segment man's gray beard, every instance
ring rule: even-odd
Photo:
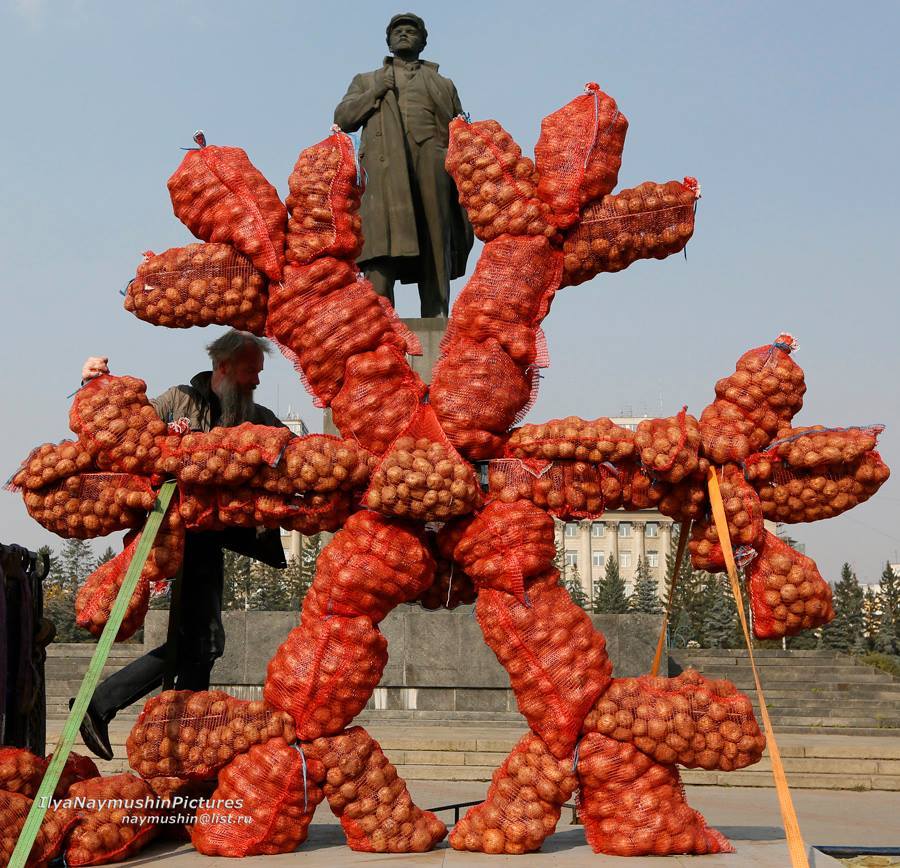
[[[217,394],[221,407],[220,426],[227,427],[232,427],[251,420],[253,413],[254,402],[252,390],[243,391],[233,383],[226,381],[220,385]]]

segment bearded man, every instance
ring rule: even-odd
[[[418,283],[422,318],[448,317],[450,280],[462,276],[474,239],[472,227],[460,205],[455,184],[445,169],[451,119],[463,112],[454,82],[438,73],[438,65],[419,58],[428,38],[423,20],[413,13],[395,14],[386,27],[389,55],[380,69],[356,75],[334,113],[334,122],[347,133],[362,129],[359,157],[367,179],[360,210],[364,247],[358,263],[377,293],[394,302],[394,282]]]
[[[175,614],[175,689],[208,690],[213,662],[224,654],[225,635],[221,616],[224,586],[223,547],[279,568],[286,566],[279,532],[231,527],[223,531],[189,532],[185,537],[181,599]],[[174,386],[150,402],[164,421],[181,426],[181,430],[208,431],[214,427],[229,427],[247,423],[285,427],[272,411],[252,401],[266,353],[271,352],[268,342],[247,332],[230,330],[207,346],[213,369],[195,375],[189,385]],[[99,684],[89,705],[80,731],[85,744],[96,755],[107,760],[113,757],[107,728],[116,713],[163,685],[169,648],[166,642],[136,660]],[[90,357],[84,364],[81,383],[109,372],[107,357]]]

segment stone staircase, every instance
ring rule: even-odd
[[[771,719],[777,733],[900,736],[900,680],[885,672],[858,662],[850,656],[831,651],[786,651],[771,649],[758,649],[754,651]],[[717,649],[669,649],[669,674],[674,675],[686,668],[693,668],[712,678],[726,678],[750,696],[758,713],[758,702],[746,651]]]

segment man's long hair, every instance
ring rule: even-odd
[[[262,356],[271,353],[271,345],[268,341],[249,332],[230,329],[205,347],[215,370],[224,362],[230,361],[236,358],[248,349],[253,348]]]

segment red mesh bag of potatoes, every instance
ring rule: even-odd
[[[752,453],[766,445],[772,439],[769,433],[744,414],[740,407],[728,401],[716,399],[703,410],[700,419],[702,453],[716,464],[723,464],[742,461]]]
[[[372,351],[381,346],[393,346],[404,353],[406,349],[405,339],[394,326],[393,320],[379,300],[370,282],[355,272],[352,278],[329,293],[316,295],[313,301],[297,307],[295,312],[302,315],[292,321],[290,331],[280,327],[274,336],[296,357],[296,367],[305,385],[321,406],[328,406],[341,389],[347,361],[355,355]],[[289,266],[285,273],[285,284],[293,284],[298,272],[319,270],[320,264],[335,261],[324,257],[307,266]],[[269,329],[273,328],[273,315],[270,308]]]
[[[69,790],[69,799],[82,799],[93,808],[79,809],[77,822],[66,840],[65,859],[70,866],[96,865],[123,861],[144,847],[156,835],[158,828],[154,820],[157,811],[145,805],[154,801],[155,795],[146,782],[131,774],[126,773],[108,777],[99,777],[74,783]]]
[[[284,263],[285,231],[287,213],[277,191],[251,162],[243,148],[208,146],[201,132],[194,137],[199,147],[186,153],[180,165],[167,182],[175,215],[181,220],[196,237],[204,241],[228,243],[250,258],[255,266],[272,280],[280,280]]]
[[[50,486],[69,476],[87,473],[96,470],[91,454],[78,441],[64,440],[57,444],[47,443],[33,449],[6,486],[6,490],[13,492],[24,490],[36,490]]]
[[[538,424],[527,424],[512,430],[507,445],[508,454],[521,458],[535,458],[547,460],[579,460],[598,464],[608,461],[616,463],[635,455],[634,432],[617,425],[607,418],[586,420],[573,416]]]
[[[553,463],[535,459],[497,458],[488,462],[488,499],[506,503],[512,503],[522,500],[536,502],[535,488],[537,480],[544,474],[550,473]]]
[[[321,142],[302,151],[289,178],[289,195],[286,201],[290,216],[288,221],[285,256],[288,262],[303,264],[319,256],[332,256],[352,261],[358,257],[362,249],[361,221],[359,212],[362,189],[358,181],[358,166],[353,142],[347,134],[335,129],[332,135]]]
[[[642,420],[638,425],[634,437],[635,445],[639,451],[640,460],[646,469],[655,476],[673,483],[680,482],[700,468],[700,460],[698,452],[701,440],[699,426],[696,418],[688,414],[686,405],[675,417]]]
[[[196,849],[205,855],[235,857],[289,853],[306,840],[309,826],[316,808],[323,798],[322,783],[324,772],[321,763],[309,756],[301,745],[289,745],[283,738],[275,738],[239,757],[220,772],[218,785],[212,796],[213,805],[200,807],[191,830],[191,839]],[[217,807],[230,801],[237,803],[236,807]]]
[[[47,810],[31,849],[26,866],[43,866],[56,857],[62,848],[65,836],[76,820],[75,812],[66,808],[51,808]],[[0,790],[0,866],[8,866],[32,805],[32,799],[20,793]]]
[[[690,520],[696,520],[707,514],[709,505],[708,500],[707,488],[704,482],[698,478],[688,478],[677,484],[668,486],[663,496],[658,502],[657,507],[662,514],[672,518],[679,522]]]
[[[203,487],[179,486],[179,495],[178,510],[187,530],[221,530],[222,526],[218,519],[218,511],[217,494],[215,490]]]
[[[545,581],[535,580],[528,591],[530,605],[521,603],[507,593],[486,589],[480,591],[476,605],[476,616],[487,643],[509,674],[519,709],[534,732],[541,736],[554,756],[561,759],[569,755],[573,749],[586,714],[610,681],[611,665],[606,652],[604,636],[596,631],[585,611],[571,601],[567,590],[555,583],[559,573],[553,569]]]
[[[426,538],[435,560],[434,578],[431,584],[418,595],[414,602],[429,610],[446,609],[451,610],[459,606],[474,603],[477,598],[477,589],[473,580],[454,559],[453,554],[455,547],[468,525],[470,518],[445,523],[437,533],[428,531]]]
[[[563,286],[578,285],[600,274],[620,271],[640,259],[662,259],[684,249],[694,231],[695,209],[699,189],[694,179],[685,178],[684,182],[670,181],[664,184],[646,182],[635,188],[627,189],[588,204],[583,210],[577,223],[568,230],[563,241],[564,263]]]
[[[236,699],[221,691],[167,690],[147,700],[126,741],[126,749],[130,766],[146,780],[161,777],[175,777],[184,780],[209,780],[214,778],[218,770],[255,745],[280,737],[290,742],[296,738],[294,723],[289,714],[269,706],[263,702]]]
[[[177,441],[177,447],[163,455],[162,466],[164,472],[176,475],[180,483],[190,485],[236,485],[247,484],[262,466],[277,464],[293,435],[289,428],[263,425],[247,422],[231,427],[216,427],[207,432],[193,432],[186,434]]]
[[[765,739],[758,726],[749,697],[738,691],[728,680],[712,680],[690,669],[673,678],[647,676],[615,679],[597,701],[585,719],[583,732],[600,734],[622,742],[631,743],[644,753],[662,763],[704,768],[710,770],[733,771],[758,762],[765,747]]]
[[[48,760],[37,756],[24,748],[10,747],[1,747],[0,752],[0,790],[7,792],[20,794],[31,799],[36,794],[47,768]]]
[[[623,461],[615,467],[615,473],[610,473],[610,479],[614,481],[620,490],[619,496],[607,496],[606,509],[612,509],[620,507],[627,509],[647,509],[656,507],[672,488],[672,484],[652,477],[639,463],[632,461]]]
[[[785,428],[778,431],[778,439],[767,447],[766,452],[771,457],[777,457],[792,467],[803,468],[852,462],[875,449],[879,437],[884,429],[884,425],[872,425],[841,428],[817,426],[794,428]]]
[[[73,783],[101,776],[95,762],[89,757],[72,751],[67,758],[54,793],[55,798],[62,798],[66,796]],[[51,754],[46,757],[48,764],[53,755]]]
[[[332,616],[317,622],[307,618],[301,626],[292,630],[269,663],[263,696],[270,705],[289,712],[295,720],[298,738],[307,740],[339,732],[363,709],[379,681],[387,661],[387,641],[369,618]]]
[[[431,405],[423,402],[419,407],[409,424],[389,448],[374,472],[363,502],[369,508],[389,515],[427,521],[443,521],[472,512],[482,501],[481,489],[472,467],[458,453],[444,433]]]
[[[620,856],[726,853],[734,852],[734,848],[720,832],[709,827],[701,814],[688,806],[677,767],[656,762],[628,744],[622,744],[599,734],[589,734],[580,743],[577,764],[579,787],[579,817],[584,826],[587,840],[594,852]]]
[[[353,439],[363,447],[381,456],[409,423],[416,411],[427,389],[419,376],[412,370],[400,350],[393,346],[381,346],[375,350],[353,356],[347,361],[342,388],[331,403],[332,417],[335,425],[343,436]]]
[[[326,772],[323,788],[331,810],[339,818],[350,849],[360,852],[400,853],[429,851],[446,836],[446,826],[431,812],[422,810],[413,803],[405,783],[373,738],[362,727],[353,727],[331,738],[317,738],[305,748],[308,754],[322,763]]]
[[[45,528],[64,538],[87,539],[142,525],[156,498],[147,477],[124,473],[90,473],[67,477],[57,484],[38,490],[23,490],[23,498],[28,514]]]
[[[499,235],[543,235],[552,239],[557,232],[551,222],[550,207],[536,197],[537,175],[533,162],[522,154],[521,149],[497,121],[488,120],[469,123],[465,118],[459,117],[450,122],[446,168],[456,183],[460,203],[464,206],[477,237],[486,243]]]
[[[290,517],[280,521],[280,526],[285,530],[296,531],[305,536],[312,536],[321,532],[334,532],[344,525],[348,518],[357,509],[358,494],[338,491],[327,494],[307,494],[303,499],[304,505],[293,509]]]
[[[719,485],[726,517],[729,535],[734,553],[739,556],[743,548],[755,548],[763,541],[764,532],[762,504],[756,491],[746,480],[741,468],[733,464],[727,464],[719,470]],[[715,571],[724,569],[725,561],[715,524],[712,519],[708,518],[694,523],[689,544],[689,550],[694,568]]]
[[[217,491],[218,519],[223,525],[231,527],[262,527],[272,529],[277,528],[299,516],[307,517],[312,509],[306,497],[301,495],[280,495],[247,487],[222,489]]]
[[[535,147],[536,167],[540,180],[537,187],[537,195],[550,206],[558,226],[568,226],[578,218],[580,207],[586,203],[611,193],[616,186],[628,124],[613,98],[602,91],[595,82],[585,85],[585,92],[542,120],[540,137]]]
[[[549,362],[543,335],[538,333],[538,326],[547,312],[561,278],[562,255],[552,248],[548,239],[542,236],[525,238],[504,236],[487,244],[477,262],[475,271],[454,303],[447,331],[442,341],[442,351],[446,353],[454,341],[461,336],[476,341],[494,338],[517,364],[547,366]]]
[[[553,463],[549,470],[538,477],[534,485],[534,503],[562,520],[581,518],[598,518],[606,510],[611,488],[621,492],[614,468],[607,464],[597,465],[581,461],[558,461]]]
[[[123,307],[141,319],[155,325],[174,328],[214,325],[225,325],[259,335],[264,333],[267,311],[267,278],[255,268],[249,259],[227,244],[208,243],[172,248],[158,255],[148,250],[127,290]]]
[[[345,440],[329,435],[309,435],[292,439],[285,449],[280,465],[284,473],[291,481],[295,491],[304,492],[328,493],[340,490],[344,491],[364,488],[368,483],[374,459],[369,452],[350,439]]]
[[[556,554],[554,523],[550,515],[526,501],[512,503],[490,502],[468,526],[454,549],[453,557],[474,581],[479,589],[490,588],[511,594],[519,600],[525,600],[525,579],[548,572],[552,567]]]
[[[478,342],[460,339],[454,343],[450,351],[439,360],[434,369],[429,396],[441,426],[452,444],[468,459],[477,460],[500,456],[508,429],[526,414],[536,397],[536,370],[527,370],[517,365],[494,339]]]
[[[848,464],[822,466],[808,469],[795,469],[776,459],[770,459],[767,452],[751,456],[745,464],[747,477],[759,494],[763,515],[766,519],[786,523],[810,522],[836,516],[869,499],[890,476],[890,471],[877,452],[873,451]]]
[[[803,630],[812,629],[828,623],[835,617],[831,587],[821,576],[814,561],[796,550],[773,534],[766,532],[764,544],[760,547],[758,557],[751,562],[747,571],[754,635],[761,640],[795,635]]]
[[[434,573],[433,557],[419,534],[411,527],[368,510],[353,514],[318,556],[313,584],[325,613],[351,617],[363,615],[377,624],[397,605],[414,599],[431,583]]]
[[[484,802],[471,808],[452,830],[449,841],[454,849],[488,853],[517,855],[538,850],[546,837],[553,834],[560,817],[561,807],[571,796],[578,784],[571,755],[558,760],[536,734],[528,733],[519,742],[501,766],[493,774],[491,786]]]
[[[91,380],[78,391],[70,409],[69,422],[71,430],[79,435],[80,443],[91,453],[99,469],[130,473],[135,472],[151,473],[160,454],[156,439],[166,433],[167,427],[148,400],[144,381],[128,376],[116,377],[105,375]]]

